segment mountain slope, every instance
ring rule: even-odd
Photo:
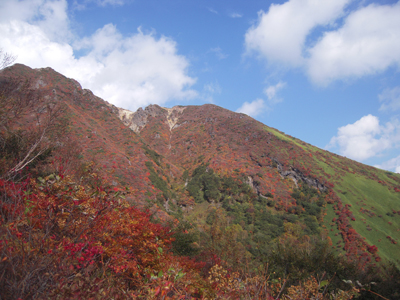
[[[177,107],[170,109],[164,109],[154,105],[134,113],[130,121],[125,119],[125,123],[135,128],[142,138],[158,152],[176,165],[192,172],[200,163],[205,163],[219,174],[224,175],[238,173],[246,175],[249,184],[259,196],[271,195],[279,210],[289,211],[299,205],[291,194],[301,181],[327,194],[326,216],[322,219],[335,246],[357,256],[366,252],[371,245],[378,246],[380,257],[391,260],[398,259],[400,233],[398,229],[400,225],[400,175],[380,170],[325,151],[264,125],[245,115],[234,113],[213,105],[204,105],[200,107]],[[169,117],[173,113],[175,118],[172,127]],[[135,120],[138,115],[142,116],[140,123]]]
[[[89,170],[96,175],[93,181],[97,178],[102,180],[105,184],[121,188],[127,187],[136,192],[135,203],[140,204],[144,201],[146,193],[153,194],[154,188],[147,175],[148,170],[144,163],[149,159],[145,149],[145,144],[139,136],[131,130],[123,125],[115,114],[116,108],[103,100],[93,95],[91,91],[83,89],[75,80],[69,79],[49,68],[35,70],[22,65],[16,65],[1,71],[0,76],[2,94],[3,98],[10,103],[11,97],[24,97],[32,92],[40,93],[34,100],[28,111],[21,114],[17,124],[11,124],[11,126],[19,126],[29,132],[30,128],[36,128],[35,121],[32,117],[39,109],[44,111],[40,117],[44,118],[47,114],[43,106],[47,103],[58,107],[61,112],[59,117],[56,121],[64,120],[65,131],[62,138],[58,137],[52,141],[52,149],[54,154],[48,166],[61,167],[79,176],[81,171]],[[16,84],[15,91],[9,91],[6,86],[12,86]],[[21,83],[28,83],[22,88]]]
[[[329,235],[336,249],[362,264],[373,263],[381,259],[398,260],[400,233],[400,175],[370,167],[320,149],[265,125],[243,114],[235,113],[214,105],[192,106],[165,108],[154,105],[132,112],[120,109],[93,95],[90,91],[82,89],[76,81],[67,78],[49,68],[33,70],[20,64],[0,72],[0,87],[4,87],[13,82],[29,82],[29,89],[12,91],[21,94],[31,91],[41,92],[33,107],[38,110],[47,100],[62,106],[63,117],[69,124],[63,139],[53,140],[52,153],[44,170],[50,171],[58,166],[79,177],[81,169],[90,170],[92,183],[99,180],[117,189],[130,191],[129,199],[133,205],[150,208],[164,218],[171,215],[192,220],[203,213],[197,224],[203,226],[212,213],[211,207],[223,209],[223,213],[248,234],[252,232],[254,238],[246,237],[250,255],[257,256],[257,243],[266,242],[284,234],[284,224],[301,224],[309,235],[322,234]],[[34,124],[27,113],[20,118],[18,126],[27,129]],[[273,215],[280,218],[275,225],[268,221]],[[373,245],[379,247],[377,253]],[[11,95],[2,93],[5,98]],[[276,227],[275,234],[270,230]]]

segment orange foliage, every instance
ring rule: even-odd
[[[0,267],[3,272],[0,279],[1,298],[25,298],[34,295],[39,296],[78,299],[94,297],[133,298],[140,294],[166,295],[166,291],[171,295],[198,293],[198,286],[204,285],[198,271],[201,266],[188,259],[178,259],[169,252],[171,240],[170,229],[150,221],[150,215],[130,206],[121,196],[120,192],[108,191],[99,189],[95,191],[76,184],[68,177],[50,176],[44,179],[39,178],[39,182],[28,180],[22,183],[0,181],[2,200],[0,209],[1,213],[0,234]]]

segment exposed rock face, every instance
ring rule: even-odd
[[[118,108],[117,114],[124,124],[137,133],[139,133],[145,127],[148,122],[149,116],[154,117],[165,117],[166,121],[170,128],[171,131],[177,123],[179,116],[183,111],[185,107],[176,106],[172,108],[164,108],[157,105],[148,105],[144,110],[140,108],[135,112],[120,108]]]
[[[328,188],[325,186],[316,179],[305,176],[302,172],[295,168],[291,167],[290,166],[290,170],[283,170],[282,165],[278,163],[277,167],[279,172],[281,176],[286,178],[287,177],[292,179],[296,185],[297,187],[297,183],[299,180],[305,183],[310,186],[315,188],[321,191],[321,192],[325,192]]]
[[[245,181],[257,195],[266,199],[269,199],[269,196],[262,194],[261,189],[259,182],[255,181],[252,176],[248,176],[247,179],[247,181]]]
[[[176,128],[177,124],[179,117],[180,114],[184,111],[186,107],[176,106],[172,108],[164,108],[168,113],[167,117],[167,121],[171,130],[175,128]]]

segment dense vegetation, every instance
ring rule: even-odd
[[[362,292],[359,286],[346,284],[343,279],[378,284],[374,290],[394,297],[400,274],[395,267],[376,269],[359,270],[353,263],[334,255],[327,240],[323,240],[323,235],[306,235],[307,230],[293,218],[290,222],[285,215],[264,214],[265,219],[247,217],[237,220],[235,215],[240,215],[239,209],[228,210],[232,215],[227,214],[222,206],[209,206],[205,212],[205,223],[200,222],[195,226],[187,221],[174,219],[173,223],[162,225],[147,212],[141,212],[125,200],[129,192],[116,188],[99,186],[96,173],[87,173],[87,181],[96,185],[80,185],[64,174],[13,181],[0,180],[1,192],[0,265],[2,269],[0,295],[3,299],[55,298],[62,299],[116,298],[177,299],[187,297],[217,299],[249,299],[271,297],[275,299],[280,293],[285,300],[299,294],[303,295],[326,297],[330,295],[336,299],[348,299]],[[249,189],[239,189],[240,184],[231,178],[230,195],[236,196],[238,203],[247,207],[251,198]],[[266,237],[260,237],[261,232],[270,232],[261,227],[276,228]],[[248,193],[247,203],[245,198],[244,192]],[[199,175],[199,169],[194,175]]]
[[[155,106],[148,109],[147,124],[138,135],[123,125],[115,114],[117,110],[70,80],[49,69],[33,71],[23,66],[16,66],[0,74],[0,299],[292,299],[400,299],[400,277],[398,257],[398,241],[400,177],[394,173],[377,170],[333,155],[258,123],[244,115],[232,113],[214,106],[188,107],[180,117],[177,129],[172,130],[165,120],[168,116],[166,110]]]

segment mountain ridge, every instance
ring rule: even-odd
[[[390,181],[394,185],[393,190],[398,191],[399,178],[393,173],[377,169],[328,152],[294,138],[285,135],[277,130],[262,124],[263,129],[272,134],[278,139],[294,144],[303,150],[310,150],[309,156],[302,156],[303,163],[311,158],[313,161],[313,155],[317,157],[317,165],[320,165],[321,172],[311,171],[309,166],[302,164],[296,167],[296,163],[292,156],[292,163],[281,164],[282,158],[278,158],[281,153],[276,153],[274,156],[268,155],[271,161],[277,165],[277,169],[281,179],[290,178],[297,187],[297,181],[302,181],[317,188],[321,191],[327,191],[327,186],[334,190],[335,195],[332,195],[333,200],[339,203],[336,209],[336,215],[341,215],[345,214],[349,220],[355,220],[354,213],[363,220],[364,226],[367,222],[362,207],[358,212],[350,213],[346,211],[348,206],[354,205],[355,199],[360,199],[359,195],[350,200],[346,193],[352,194],[351,188],[347,187],[346,184],[342,184],[343,180],[339,174],[344,174],[343,172],[350,172],[345,176],[350,177],[359,170],[366,174],[365,182],[371,180],[378,183],[383,186],[387,186]],[[154,143],[155,139],[159,139],[160,133],[160,127],[154,128],[145,128],[147,123],[141,126],[139,133],[144,137],[146,141],[161,153],[165,153],[167,157],[177,163],[180,159],[173,159],[173,155],[167,155],[169,152],[158,143]],[[256,189],[252,183],[255,171],[252,175],[248,176],[249,180],[249,185],[253,187],[259,196],[263,196],[269,192],[258,186],[258,181]],[[218,123],[218,116],[212,115],[203,119],[201,126],[212,123]],[[392,241],[395,241],[387,231],[387,229],[382,229],[382,236],[386,237],[386,242],[395,245]],[[198,114],[201,115],[203,111],[207,111],[210,106],[220,111],[225,109],[210,105],[205,105],[198,109]],[[263,165],[258,158],[263,155],[253,155],[248,153],[250,159],[255,162],[258,166],[262,167]],[[155,106],[148,106],[143,112],[149,111],[151,117],[160,116],[163,114],[154,114]],[[209,137],[212,139],[216,136],[218,131],[209,126],[208,131]],[[335,166],[327,162],[326,155],[328,153],[337,161]],[[193,120],[183,119],[176,123],[177,127],[194,121]],[[321,180],[321,176],[330,178],[336,175],[336,183]],[[367,238],[367,241],[372,244],[377,244],[382,243],[382,239],[373,239]],[[381,173],[383,172],[388,176],[385,181],[377,177],[375,173]],[[399,202],[392,202],[393,207],[389,209],[387,213],[397,210]],[[235,117],[231,116],[227,118],[239,118],[239,120],[249,117],[239,114],[235,114]],[[383,257],[388,258],[398,251],[394,249],[390,251],[392,255],[383,253]],[[351,222],[345,222],[341,235],[344,236],[343,231],[349,226]],[[216,170],[220,169],[211,160],[209,165]],[[244,142],[251,142],[251,135],[244,138]],[[390,197],[391,200],[400,199],[396,191],[396,195]],[[366,234],[366,230],[358,225],[358,230]],[[257,132],[254,127],[252,133],[257,138]],[[217,124],[215,127],[221,128],[225,124]],[[191,150],[195,145],[189,141]],[[366,229],[371,231],[371,225],[367,225]],[[182,107],[186,110],[190,110],[190,106]],[[375,231],[381,231],[381,229],[374,226]],[[338,241],[334,234],[331,239]],[[136,113],[142,114],[141,108],[139,109]],[[193,141],[199,141],[199,138],[194,138]],[[356,190],[360,188],[356,186],[352,186]],[[308,164],[314,165],[314,162],[308,162]],[[392,220],[387,222],[392,226]],[[330,223],[330,227],[332,227],[330,222],[326,222],[326,226]],[[341,203],[343,197],[344,205]],[[166,109],[158,107],[157,109]],[[348,179],[349,182],[354,179]],[[384,216],[377,214],[382,218]],[[199,115],[195,115],[195,119]],[[353,166],[350,170],[349,166]],[[360,241],[365,238],[365,235]],[[154,133],[154,140],[152,137]],[[189,156],[192,154],[188,152]],[[290,155],[288,161],[290,161]]]
[[[149,208],[155,213],[166,218],[174,211],[189,217],[197,208],[196,201],[203,201],[208,187],[199,185],[201,192],[197,197],[186,188],[195,178],[195,173],[201,165],[214,172],[216,181],[229,177],[251,188],[254,195],[246,200],[234,199],[225,195],[221,187],[210,187],[211,194],[205,200],[213,205],[225,205],[227,213],[233,206],[249,202],[250,208],[260,196],[266,201],[263,207],[277,214],[290,213],[297,222],[307,219],[311,226],[320,226],[322,231],[326,231],[338,252],[359,259],[363,258],[363,263],[373,263],[382,257],[386,260],[398,259],[400,232],[394,228],[400,228],[400,213],[400,175],[362,164],[318,148],[265,125],[244,114],[235,113],[215,105],[162,107],[154,105],[132,112],[117,107],[96,96],[90,91],[82,88],[76,80],[69,79],[49,68],[34,70],[20,64],[0,71],[1,84],[12,78],[19,78],[30,82],[30,89],[40,91],[42,99],[51,99],[65,106],[65,116],[69,121],[68,138],[76,144],[70,146],[74,152],[75,166],[93,163],[92,170],[111,186],[128,188],[134,195],[129,196],[132,204]],[[297,193],[305,185],[317,189],[319,199],[325,198],[325,203],[319,206]],[[368,252],[368,246],[377,245],[380,250],[376,253]],[[62,153],[68,146],[53,149]]]

